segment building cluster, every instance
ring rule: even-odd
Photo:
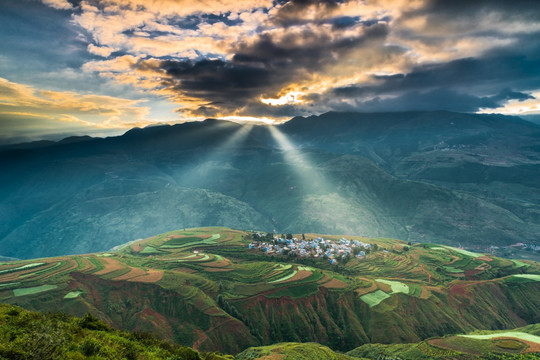
[[[330,240],[326,240],[322,238],[310,239],[308,240],[295,238],[287,239],[275,236],[273,241],[263,240],[259,241],[255,240],[249,244],[249,249],[257,249],[268,254],[280,254],[285,255],[290,254],[302,257],[324,258],[327,257],[332,264],[337,264],[338,259],[348,256],[355,256],[358,258],[366,257],[366,251],[371,248],[371,244],[365,243],[358,240],[350,240],[342,238],[338,241]],[[352,250],[356,248],[356,252]]]

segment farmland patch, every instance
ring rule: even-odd
[[[295,276],[297,272],[297,270],[295,270],[290,274],[276,280],[271,281],[267,282],[269,284],[281,282],[285,281]]]
[[[377,291],[371,293],[360,296],[361,300],[363,301],[371,307],[373,307],[377,305],[383,301],[391,296],[381,290],[375,290]]]
[[[461,254],[464,255],[475,258],[482,256],[484,255],[461,249],[448,246],[444,246],[447,248],[451,250]]]
[[[482,340],[498,338],[516,338],[522,340],[533,342],[540,345],[540,336],[538,336],[522,332],[511,331],[509,332],[505,332],[488,334],[472,335],[457,335],[463,337]]]
[[[39,286],[33,287],[15,289],[13,290],[14,296],[18,296],[31,295],[35,294],[52,290],[58,288],[58,286],[56,285],[43,285]]]
[[[390,286],[392,290],[392,294],[397,293],[401,293],[408,294],[409,292],[409,286],[403,283],[397,281],[393,281],[381,279],[376,279],[377,282],[384,283],[390,285]]]
[[[538,281],[540,281],[540,275],[538,274],[516,274],[512,277],[523,278]]]
[[[74,291],[67,293],[64,297],[64,299],[72,299],[77,298],[81,293],[82,295],[82,291]]]

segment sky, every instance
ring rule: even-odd
[[[334,111],[381,111],[444,110],[466,112],[516,114],[540,114],[540,7],[537,0],[278,0],[1,0],[0,5],[0,143],[42,139],[57,139],[71,135],[103,136],[122,133],[133,127],[201,120],[210,118],[267,123],[280,123],[294,117]]]

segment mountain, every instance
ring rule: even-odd
[[[404,113],[331,113],[303,118],[299,117],[277,127],[243,125],[210,119],[203,122],[132,129],[122,136],[107,138],[76,137],[53,143],[11,145],[0,150],[0,256],[26,258],[103,251],[124,242],[179,228],[215,225],[283,232],[355,233],[373,237],[394,237],[414,242],[432,242],[477,249],[521,243],[539,246],[540,219],[540,126],[514,117],[443,112],[408,112]]]
[[[325,235],[309,233],[297,236],[283,253],[272,247],[263,252],[263,243],[274,242],[268,235],[216,227],[179,230],[124,244],[111,252],[37,259],[0,264],[0,302],[43,312],[58,310],[79,317],[89,313],[112,326],[126,330],[151,332],[159,336],[202,351],[220,351],[231,354],[238,353],[250,347],[286,342],[316,342],[339,351],[348,351],[364,344],[379,343],[407,343],[474,330],[496,330],[517,328],[540,322],[540,264],[532,261],[509,260],[456,248],[425,243],[413,244],[391,239]],[[302,250],[311,242],[309,253],[318,246],[322,250],[334,249],[334,265],[324,256],[301,256]],[[362,257],[342,256],[347,250],[366,252]]]

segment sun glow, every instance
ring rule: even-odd
[[[300,96],[305,95],[301,92],[295,91],[291,91],[277,99],[273,98],[261,98],[260,101],[265,104],[273,106],[278,106],[295,104],[299,104],[303,103],[303,100],[299,99]]]
[[[262,123],[268,125],[279,123],[280,121],[278,120],[266,117],[261,117],[239,116],[226,116],[224,117],[220,117],[220,119],[224,120],[231,121],[243,124],[252,123]]]

